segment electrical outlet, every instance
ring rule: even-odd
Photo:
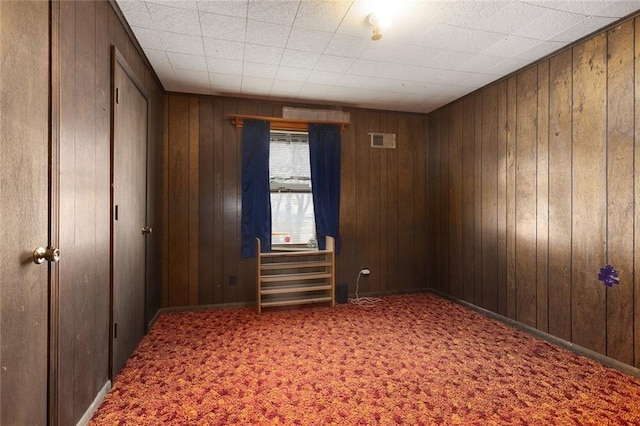
[[[370,274],[370,270],[367,268],[365,268],[361,270],[360,273],[361,274],[365,276],[368,276]]]

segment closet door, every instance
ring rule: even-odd
[[[48,305],[50,260],[53,260],[53,251],[44,252],[49,244],[49,188],[48,163],[49,159],[48,114],[49,90],[48,30],[49,2],[14,2],[0,1],[0,239],[3,248],[0,263],[0,425],[41,425],[47,423]],[[35,247],[43,247],[41,263],[34,263]]]
[[[146,239],[151,230],[146,225],[146,195],[148,119],[148,96],[137,78],[118,51],[114,49],[113,54],[114,102],[112,194],[113,269],[112,300],[112,379],[119,372],[145,333]]]

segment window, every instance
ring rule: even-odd
[[[306,132],[293,132],[271,131],[270,140],[270,156],[269,165],[272,219],[272,248],[317,247],[311,182],[308,135]]]

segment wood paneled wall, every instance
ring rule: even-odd
[[[428,192],[428,253],[435,269],[431,286],[451,295],[636,367],[640,366],[640,289],[637,278],[640,265],[640,211],[638,205],[640,174],[634,173],[640,157],[634,142],[640,135],[640,24],[637,19],[626,22],[430,114],[428,129],[430,146]],[[598,278],[599,269],[609,262],[620,272],[620,284],[608,289]]]
[[[241,259],[239,255],[241,200],[241,133],[225,117],[230,113],[282,116],[282,107],[301,105],[218,97],[205,97],[170,94],[165,97],[165,172],[166,214],[163,307],[234,303],[254,303],[256,299],[255,259]],[[337,283],[347,283],[351,293],[355,292],[356,279],[360,268],[370,267],[371,276],[360,280],[359,294],[400,292],[426,288],[426,194],[427,170],[426,115],[355,109],[348,109],[351,115],[351,124],[342,135],[342,176],[340,226],[342,246],[336,261]],[[371,149],[368,132],[388,132],[397,134],[397,150]],[[327,109],[323,106],[303,105],[308,108]]]
[[[109,379],[110,297],[110,160],[111,98],[111,46],[115,45],[134,69],[151,94],[149,161],[150,189],[149,193],[150,223],[157,231],[148,248],[150,262],[147,298],[147,320],[158,311],[160,300],[161,281],[160,255],[162,212],[160,198],[162,194],[161,180],[162,130],[162,103],[161,90],[130,39],[112,6],[106,1],[76,2],[52,2],[52,17],[60,19],[53,24],[52,54],[54,67],[52,71],[52,90],[55,94],[52,109],[54,138],[59,138],[60,152],[60,218],[59,241],[62,255],[59,265],[59,311],[60,319],[58,377],[59,424],[77,424],[98,393]]]

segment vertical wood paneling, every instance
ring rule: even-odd
[[[203,181],[201,188],[201,192],[210,191],[212,196],[213,210],[213,247],[211,253],[203,253],[203,257],[211,256],[213,272],[213,300],[204,303],[216,303],[224,299],[223,294],[224,287],[226,282],[225,278],[224,255],[225,250],[224,239],[224,207],[225,205],[223,197],[224,191],[224,159],[223,151],[224,141],[223,137],[224,133],[224,128],[230,126],[223,116],[223,108],[224,100],[217,98],[213,100],[213,139],[208,143],[212,145],[213,163],[212,167],[213,177],[213,185],[209,189]]]
[[[377,293],[382,290],[381,267],[376,270],[370,265],[381,265],[382,256],[381,255],[381,240],[382,236],[381,219],[382,212],[381,205],[381,187],[380,185],[381,173],[380,167],[384,153],[382,149],[377,149],[369,148],[370,151],[368,165],[369,221],[368,232],[370,233],[368,249],[369,255],[369,268],[375,272],[367,278],[367,288],[372,292]],[[367,124],[369,130],[379,131],[380,128],[381,112],[368,112],[366,116]]]
[[[389,291],[398,288],[398,281],[391,283],[388,279],[387,273],[388,269],[388,238],[389,240],[387,215],[391,207],[388,202],[388,150],[384,149],[378,149],[379,153],[379,199],[378,206],[379,238],[378,246],[379,256],[378,268],[377,272],[374,276],[379,278],[379,287],[380,291]],[[382,132],[390,132],[391,126],[390,127],[391,116],[389,113],[385,113],[380,116],[379,125]]]
[[[549,141],[549,276],[549,333],[569,341],[571,340],[571,255],[572,179],[572,139],[571,135],[572,107],[572,52],[569,50],[550,58]]]
[[[442,142],[440,146],[440,195],[441,199],[440,226],[440,237],[438,240],[438,249],[441,253],[440,258],[440,266],[442,270],[441,279],[439,286],[441,290],[447,293],[450,291],[450,279],[449,248],[450,229],[449,226],[449,213],[450,205],[449,199],[450,195],[449,188],[449,175],[450,127],[450,108],[445,108],[442,113],[442,117],[441,138]]]
[[[481,293],[480,306],[495,312],[497,308],[497,204],[497,122],[496,118],[497,112],[497,86],[493,85],[486,89],[482,94],[481,150],[481,163],[482,167],[481,180],[481,209],[480,213],[481,219],[481,272]]]
[[[497,248],[498,252],[497,257],[497,276],[496,280],[497,292],[497,313],[506,316],[507,308],[507,228],[506,224],[507,216],[506,212],[507,200],[507,81],[502,81],[498,84],[497,137]]]
[[[449,154],[450,170],[450,175],[449,220],[450,224],[449,245],[450,283],[450,294],[461,299],[464,297],[464,281],[462,265],[463,265],[463,219],[462,215],[463,197],[463,162],[462,129],[464,106],[462,102],[457,102],[451,106],[450,150]]]
[[[100,307],[95,299],[95,290],[86,283],[96,282],[96,257],[96,183],[95,167],[86,167],[96,163],[96,144],[95,135],[96,105],[95,101],[96,71],[95,45],[96,41],[95,26],[95,2],[81,2],[76,5],[76,58],[75,67],[76,77],[81,74],[82,78],[76,78],[76,93],[78,100],[75,123],[76,181],[75,214],[75,242],[83,249],[76,252],[76,259],[73,296],[75,318],[74,341],[78,346],[74,352],[74,367],[76,378],[74,389],[74,421],[81,417],[87,404],[91,402],[94,396],[93,379],[93,359],[84,354],[94,352],[96,348],[92,333],[95,328],[95,311]],[[108,182],[102,182],[106,187]]]
[[[405,116],[399,116],[397,121],[396,149],[389,154],[389,160],[392,166],[392,171],[389,175],[389,192],[387,198],[390,207],[388,219],[389,220],[388,239],[387,277],[390,281],[397,280],[389,284],[396,290],[405,290],[412,287],[413,281],[406,273],[407,263],[405,258],[407,250],[407,238],[412,235],[412,227],[408,224],[407,209],[415,204],[415,200],[407,200],[409,189],[406,184],[407,177],[405,168],[407,164],[407,155],[410,155],[412,135],[410,125]]]
[[[507,263],[506,314],[508,318],[515,319],[516,315],[516,129],[517,125],[516,120],[517,111],[516,107],[517,91],[517,79],[515,76],[507,79],[507,133],[506,138],[507,148],[506,191],[507,195],[506,202]]]
[[[175,180],[168,178],[167,196],[168,234],[169,294],[185,294],[190,297],[188,304],[252,303],[256,298],[254,259],[239,259],[239,245],[241,197],[241,132],[226,120],[227,114],[236,113],[278,116],[282,108],[280,103],[242,99],[171,95],[167,96],[168,174],[176,176]],[[360,279],[360,294],[409,291],[425,287],[426,231],[426,115],[354,109],[351,113],[352,123],[342,136],[341,254],[337,257],[337,283],[347,283],[351,293],[355,292],[355,282],[360,268],[371,268],[371,277]],[[398,137],[398,148],[394,150],[372,149],[368,133],[378,131],[396,133]],[[191,249],[188,259],[181,259],[189,266],[180,268],[174,264],[173,252],[186,244]],[[171,296],[166,302],[168,306],[178,306]],[[196,240],[199,253],[192,250]],[[197,171],[192,168],[193,161],[197,161]],[[415,233],[420,225],[423,233]],[[421,182],[416,182],[416,176],[421,176]],[[187,225],[181,217],[189,218]],[[172,222],[173,217],[182,221]],[[184,231],[178,236],[177,229]]]
[[[427,137],[426,121],[423,116],[415,114],[412,118],[412,124],[413,131],[411,139],[413,145],[414,171],[413,180],[414,196],[414,222],[413,229],[414,245],[413,249],[414,263],[414,288],[427,288],[427,263],[432,261],[426,257],[427,223],[426,219],[427,203],[426,197],[427,191],[427,169],[428,159],[427,146],[428,142]],[[394,271],[390,268],[390,279],[393,279]]]
[[[440,194],[440,144],[442,143],[440,135],[440,129],[442,122],[440,109],[431,115],[432,121],[429,126],[429,193],[430,207],[426,216],[430,218],[428,222],[433,224],[433,232],[429,236],[428,257],[432,259],[435,266],[434,274],[430,277],[429,286],[436,289],[441,290],[441,272],[442,268],[441,251],[438,245],[439,239],[439,233],[442,232],[440,225],[440,213],[441,209]]]
[[[171,96],[168,98],[169,118],[167,123],[169,140],[168,153],[169,166],[167,178],[170,183],[168,197],[168,209],[167,216],[170,251],[168,255],[168,273],[169,291],[168,300],[169,306],[186,306],[189,302],[189,204],[189,127],[189,98],[185,96]]]
[[[633,47],[633,20],[608,31],[607,56],[607,174],[607,262],[613,265],[619,273],[622,284],[606,290],[606,351],[607,355],[628,364],[633,364],[633,347],[627,343],[633,339],[633,258],[633,207],[634,201],[632,184],[634,175],[633,155],[634,151],[633,128],[628,124],[634,121],[633,77],[634,54]]]
[[[634,366],[640,364],[640,321],[636,269],[640,264],[637,246],[640,210],[636,207],[640,184],[636,182],[635,165],[640,163],[634,140],[640,132],[640,77],[640,32],[635,19],[621,24],[428,115],[429,150],[441,161],[429,161],[427,231],[429,242],[429,255],[434,257],[435,288],[574,343]],[[462,297],[455,283],[457,273],[438,258],[443,225],[448,226],[449,258],[452,265],[457,259],[455,245],[462,233]],[[612,263],[620,273],[621,284],[608,289],[597,278],[599,270],[606,263]],[[445,199],[452,210],[461,204],[461,229],[456,226],[456,214],[450,210],[446,224],[440,213]],[[462,165],[462,180],[455,178],[457,163]],[[448,185],[441,183],[448,170]],[[448,282],[439,282],[451,271]],[[441,151],[449,146],[448,157]]]
[[[473,96],[463,99],[462,157],[463,184],[462,195],[462,217],[463,223],[462,232],[463,244],[462,248],[463,260],[462,266],[463,272],[463,299],[468,302],[473,303],[475,300],[475,242],[474,238],[475,234],[475,193],[474,195],[475,187],[475,149],[474,140],[475,116],[475,102]],[[432,143],[436,143],[435,139]]]
[[[368,134],[370,127],[366,112],[359,110],[350,116],[355,121],[356,139],[357,148],[356,149],[358,160],[356,164],[356,177],[357,181],[356,192],[357,205],[356,218],[357,228],[356,235],[358,258],[357,263],[359,268],[371,268],[370,248],[374,241],[371,235],[371,222],[370,199],[371,189],[369,172],[370,168],[370,157],[371,151]],[[370,277],[360,280],[360,285],[366,288]],[[346,239],[345,234],[341,238]]]
[[[238,197],[241,190],[241,181],[237,180],[241,166],[238,161],[241,145],[240,132],[227,122],[223,127],[222,147],[223,171],[222,201],[223,205],[223,257],[222,261],[223,281],[222,303],[232,303],[238,301],[237,281],[238,275],[238,255],[240,246],[238,233],[239,225],[239,213],[241,206],[241,201]],[[232,113],[237,113],[237,100],[225,100],[223,106],[223,116]],[[236,284],[232,286],[232,277],[236,278]]]
[[[536,185],[537,197],[536,240],[536,277],[537,281],[536,294],[536,323],[539,330],[548,332],[548,222],[548,202],[549,198],[548,191],[549,182],[548,177],[548,160],[549,96],[549,62],[545,61],[539,64],[537,68],[537,159]]]
[[[96,101],[96,155],[94,160],[96,177],[96,259],[101,259],[96,265],[96,277],[95,298],[96,302],[93,338],[96,343],[94,352],[91,356],[91,361],[95,372],[92,398],[97,389],[101,389],[108,379],[109,361],[109,352],[106,346],[110,338],[109,316],[110,310],[105,302],[110,296],[110,184],[110,163],[104,160],[110,157],[110,111],[111,95],[110,91],[111,77],[110,63],[111,53],[109,17],[113,12],[108,2],[97,2],[95,23],[96,41],[95,55],[96,67],[96,83],[94,88]],[[159,295],[160,289],[156,282],[152,288]]]
[[[598,35],[573,48],[573,174],[572,257],[572,336],[575,343],[601,353],[606,353],[606,333],[605,290],[603,284],[597,281],[597,272],[606,262],[606,145],[606,35]]]
[[[357,235],[357,217],[352,213],[358,210],[357,187],[357,165],[358,161],[357,148],[358,141],[355,135],[353,124],[346,129],[341,136],[341,188],[340,211],[340,231],[341,237],[337,242],[340,246],[340,252],[336,257],[336,273],[342,281],[336,280],[336,284],[346,284],[352,294],[355,290],[355,284],[354,279],[362,266],[358,264],[358,252],[355,238],[342,238],[342,236]]]
[[[536,326],[536,207],[537,127],[537,67],[532,67],[517,76],[517,107],[516,152],[516,198],[515,203],[516,219],[516,320],[531,326]]]
[[[198,300],[194,303],[209,304],[214,303],[214,271],[217,265],[213,255],[214,251],[214,202],[215,192],[211,190],[214,186],[214,117],[213,113],[214,105],[213,98],[204,98],[199,98],[198,161],[198,233],[198,251],[197,255],[198,277]]]
[[[191,97],[189,101],[188,128],[188,185],[187,189],[189,202],[188,207],[188,281],[189,285],[188,296],[188,305],[194,305],[198,303],[198,269],[199,249],[198,245],[199,231],[198,221],[199,201],[199,98]]]
[[[53,418],[60,424],[74,424],[78,422],[109,378],[110,300],[110,210],[111,70],[111,47],[116,45],[146,84],[150,94],[149,157],[156,160],[162,149],[156,145],[163,127],[162,117],[158,114],[161,102],[159,89],[110,4],[104,1],[91,2],[52,2],[51,7],[59,11],[59,21],[53,24],[51,48],[52,67],[51,93],[59,93],[59,102],[52,102],[51,117],[58,117],[51,138],[59,140],[60,224],[59,244],[64,262],[59,263],[59,292],[58,309],[60,313],[58,352],[54,358],[57,381],[52,383],[58,393],[51,409]],[[156,256],[160,246],[159,241],[150,241],[151,257],[147,295],[157,311],[161,289],[156,266],[159,270],[160,256]],[[154,164],[149,169],[150,188],[148,202],[155,215],[163,209],[154,204],[159,191],[154,190],[162,179],[160,169]],[[161,226],[156,226],[154,236],[162,236]]]
[[[482,292],[482,195],[482,120],[482,94],[479,93],[474,96],[474,146],[474,176],[473,180],[474,188],[474,203],[473,207],[474,213],[474,268],[475,272],[474,277],[474,298],[472,303],[481,306],[483,297]]]
[[[399,225],[399,220],[400,211],[404,205],[404,200],[400,194],[399,163],[399,147],[394,150],[387,150],[387,164],[385,176],[387,185],[387,204],[389,207],[386,214],[385,220],[387,224],[386,231],[387,235],[386,242],[386,275],[384,279],[388,283],[387,288],[388,291],[396,291],[408,288],[414,288],[410,284],[401,279],[396,278],[399,277],[399,253],[400,249],[399,242],[402,238],[398,234],[403,227]],[[409,126],[405,124],[405,117],[398,114],[394,114],[387,127],[388,131],[393,132],[397,132],[397,144],[400,140],[404,141],[405,146],[409,145],[413,135]]]

